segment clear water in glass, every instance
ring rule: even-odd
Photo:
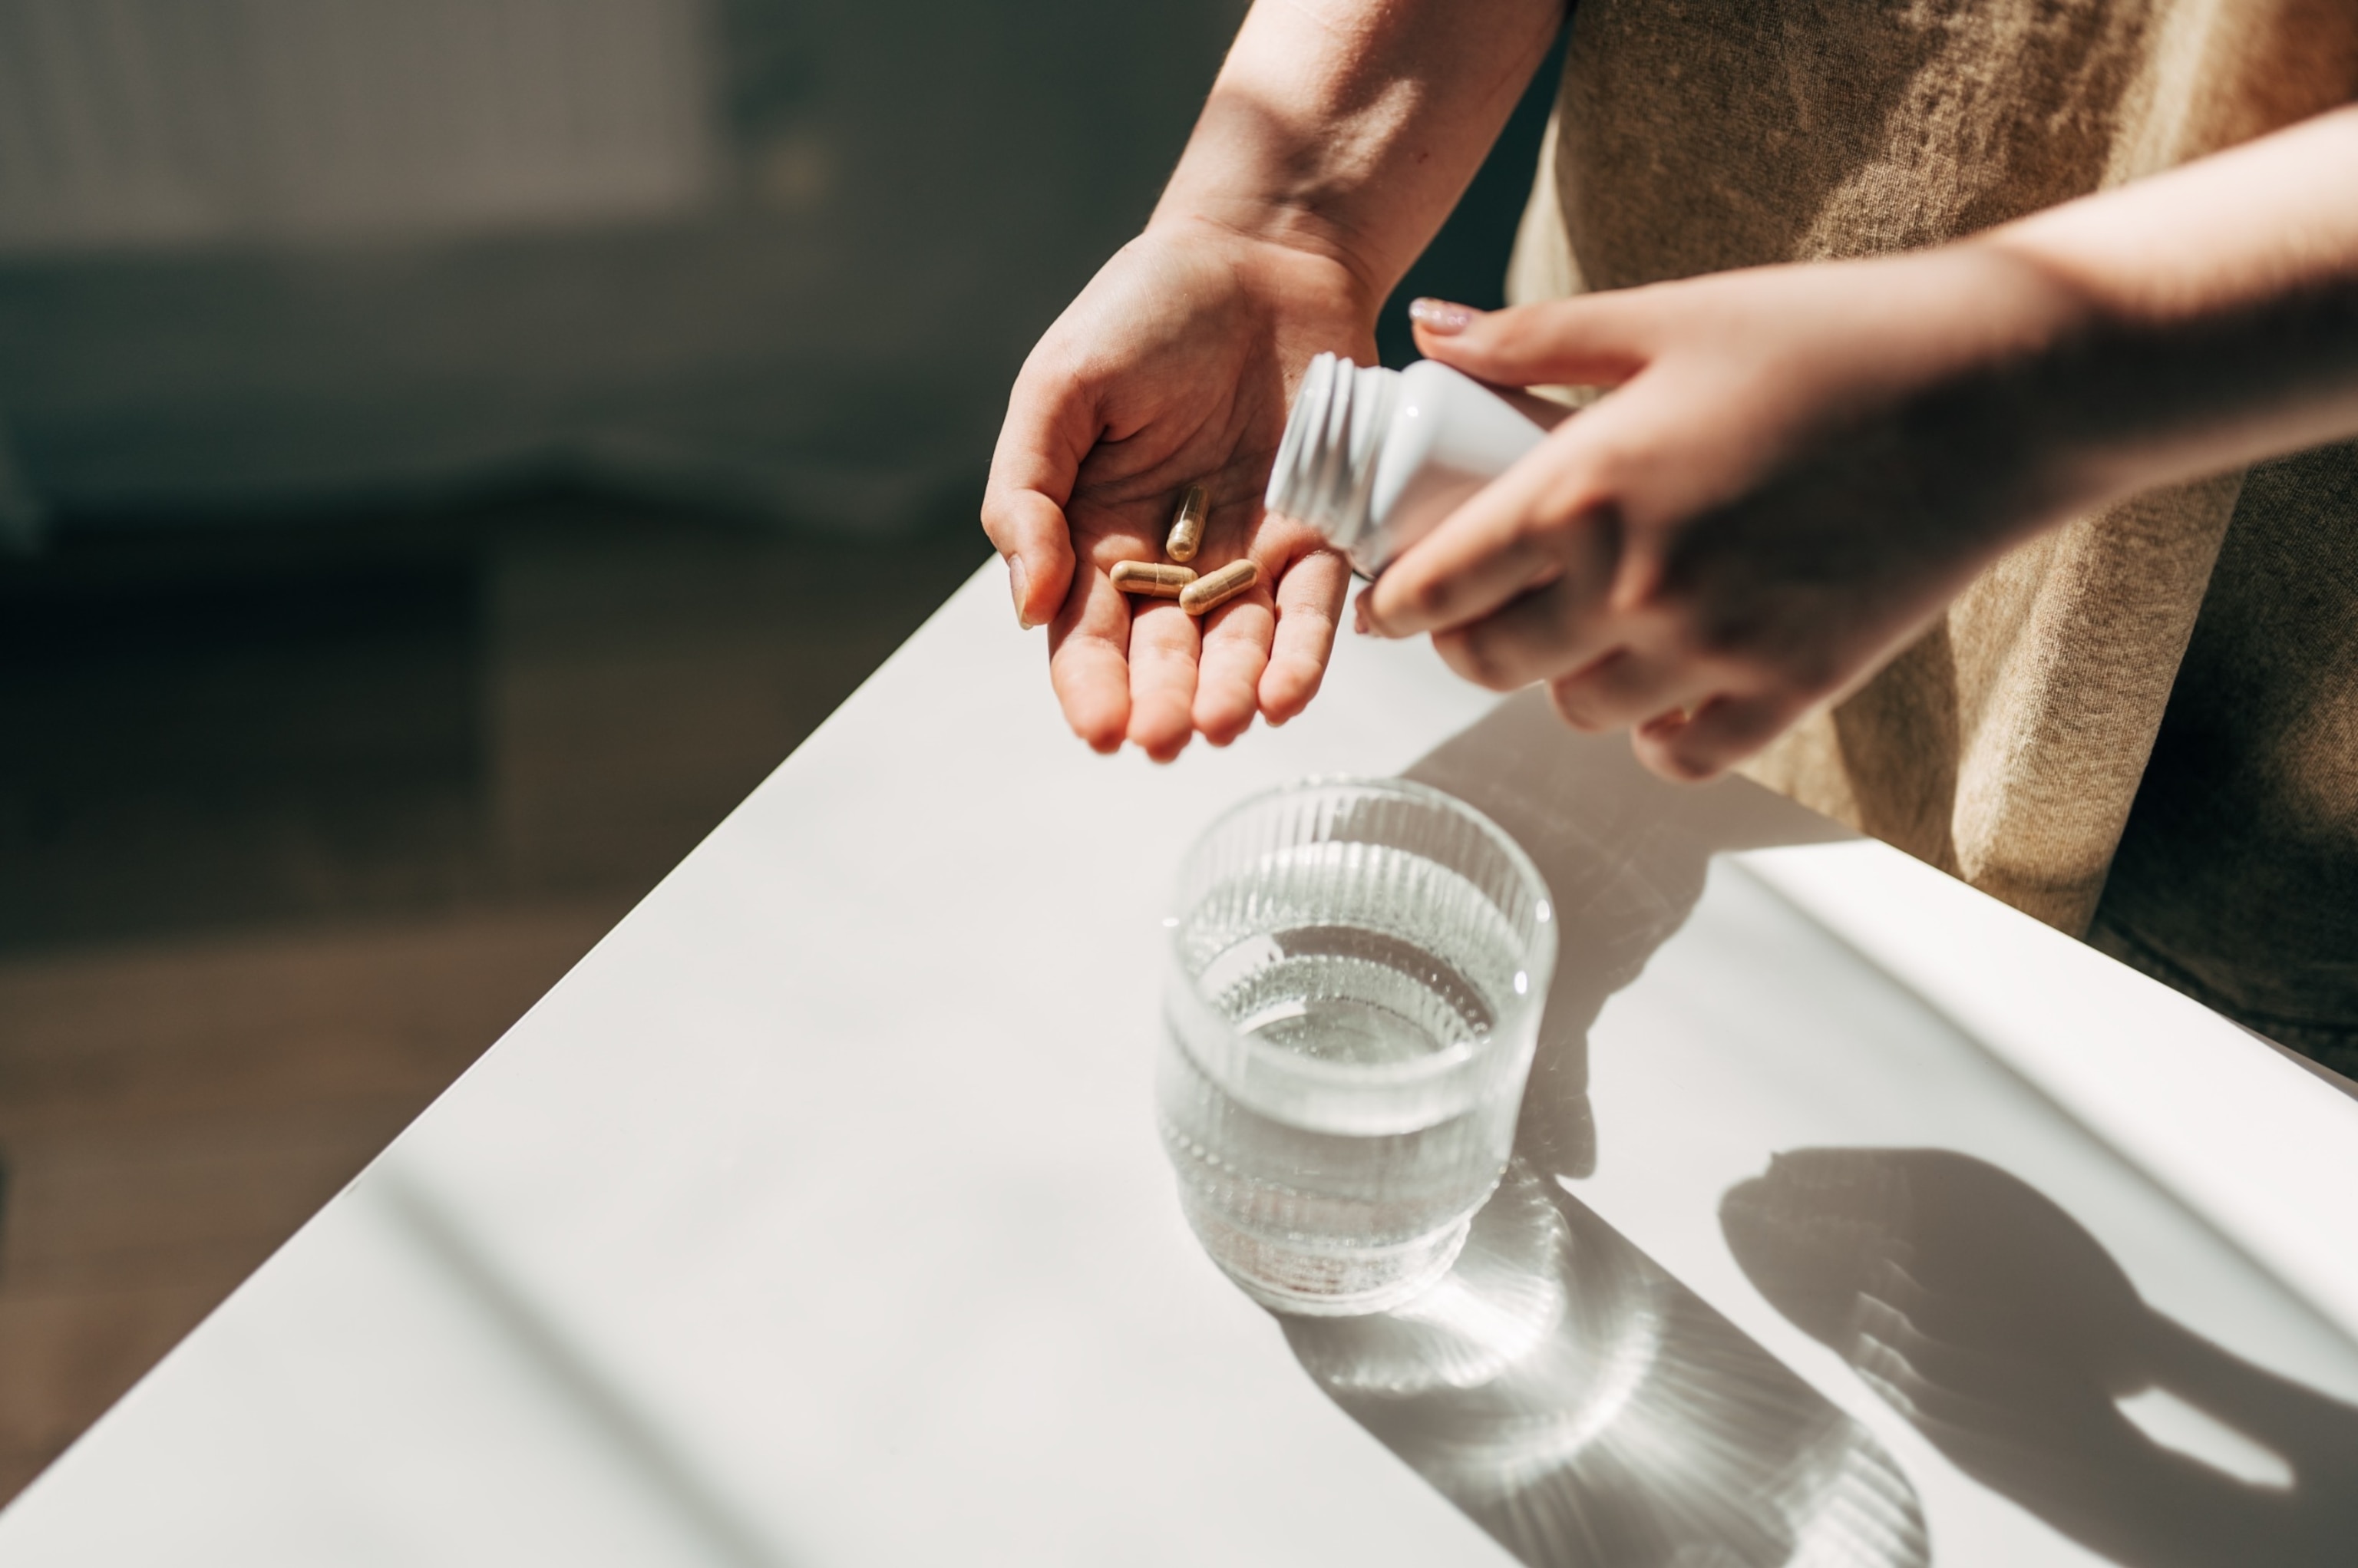
[[[1384,1311],[1444,1274],[1505,1166],[1555,946],[1546,888],[1520,849],[1485,817],[1439,792],[1396,781],[1310,781],[1249,801],[1215,824],[1184,868],[1172,929],[1165,1036],[1157,1085],[1159,1123],[1190,1223],[1214,1260],[1253,1298],[1280,1312],[1331,1316]]]

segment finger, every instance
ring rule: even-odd
[[[1744,697],[1723,695],[1705,699],[1692,714],[1667,714],[1637,728],[1631,739],[1639,761],[1659,775],[1677,782],[1696,782],[1711,778],[1764,749],[1808,709],[1804,698],[1777,695]]]
[[[1585,583],[1610,583],[1622,536],[1617,516],[1598,491],[1585,454],[1594,444],[1567,428],[1476,493],[1382,572],[1362,602],[1372,629],[1391,638],[1440,630],[1489,615],[1523,593],[1569,575]]]
[[[1689,663],[1625,644],[1552,681],[1550,697],[1560,717],[1574,729],[1594,732],[1645,723],[1653,715],[1678,716],[1713,696],[1708,676]]]
[[[1273,602],[1265,585],[1232,600],[1205,617],[1201,626],[1202,654],[1193,710],[1193,726],[1215,745],[1226,745],[1248,729],[1258,707],[1258,687],[1269,663],[1275,617]]]
[[[1193,705],[1197,680],[1200,642],[1195,621],[1172,601],[1141,606],[1131,620],[1130,645],[1130,707],[1129,739],[1157,762],[1170,762],[1184,749],[1194,731]]]
[[[1050,677],[1069,725],[1083,741],[1102,754],[1119,749],[1131,719],[1130,676],[1127,653],[1131,633],[1129,603],[1102,571],[1092,569],[1076,575],[1065,602],[1050,624]]]
[[[1302,711],[1319,690],[1332,652],[1341,607],[1350,581],[1348,565],[1335,552],[1322,549],[1307,553],[1286,568],[1277,582],[1274,600],[1277,619],[1268,667],[1260,680],[1260,708],[1271,725],[1281,725]]]
[[[981,511],[982,526],[1009,566],[1011,589],[1020,623],[1028,628],[1050,620],[1067,599],[1076,565],[1065,504],[1069,501],[1081,461],[1094,443],[1098,428],[1095,407],[1072,377],[1036,373],[1029,365],[1017,381],[993,456]]]
[[[1617,385],[1636,375],[1651,356],[1652,327],[1660,311],[1658,297],[1649,289],[1615,290],[1493,311],[1427,311],[1417,323],[1416,341],[1422,353],[1477,378],[1509,387],[1541,384]]]
[[[1595,660],[1606,648],[1607,633],[1598,613],[1606,585],[1568,575],[1524,593],[1488,616],[1433,634],[1434,648],[1455,671],[1475,684],[1503,692],[1564,676]]]
[[[2022,1412],[2071,1399],[2082,1368],[2042,1357],[2037,1345],[2014,1344],[1988,1335],[1986,1316],[1980,1320],[1985,1332],[1976,1338],[1951,1339],[1933,1335],[1912,1313],[1864,1294],[1855,1302],[1854,1344],[1847,1353],[1855,1362],[1872,1359],[1883,1364],[1887,1380],[1907,1392],[1919,1416],[1929,1421],[1989,1429],[1996,1424],[2021,1424]]]

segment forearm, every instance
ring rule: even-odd
[[[1444,220],[1498,133],[1562,20],[1563,0],[1260,0],[1246,19],[1155,214],[1154,224],[1208,222],[1331,258],[1353,275],[1369,317]]]
[[[2053,325],[2017,383],[2027,413],[2052,430],[2065,487],[2093,498],[2185,480],[2358,433],[2358,109],[2344,109],[2169,173],[2039,213],[1969,243],[2025,268],[2050,290]]]

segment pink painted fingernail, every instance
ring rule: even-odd
[[[1028,578],[1020,557],[1011,555],[1007,559],[1011,590],[1020,626],[1026,631],[1033,626],[1026,611]]]
[[[1373,630],[1368,608],[1367,596],[1363,593],[1354,600],[1354,629],[1357,635],[1372,635]]]
[[[1469,307],[1429,297],[1420,297],[1411,302],[1407,313],[1412,321],[1435,336],[1455,336],[1473,322],[1476,313]]]

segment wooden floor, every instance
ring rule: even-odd
[[[787,538],[746,526],[556,501],[471,514],[76,540],[0,569],[0,1498],[16,1492],[458,1076],[937,604],[986,552],[964,532],[881,548]]]

